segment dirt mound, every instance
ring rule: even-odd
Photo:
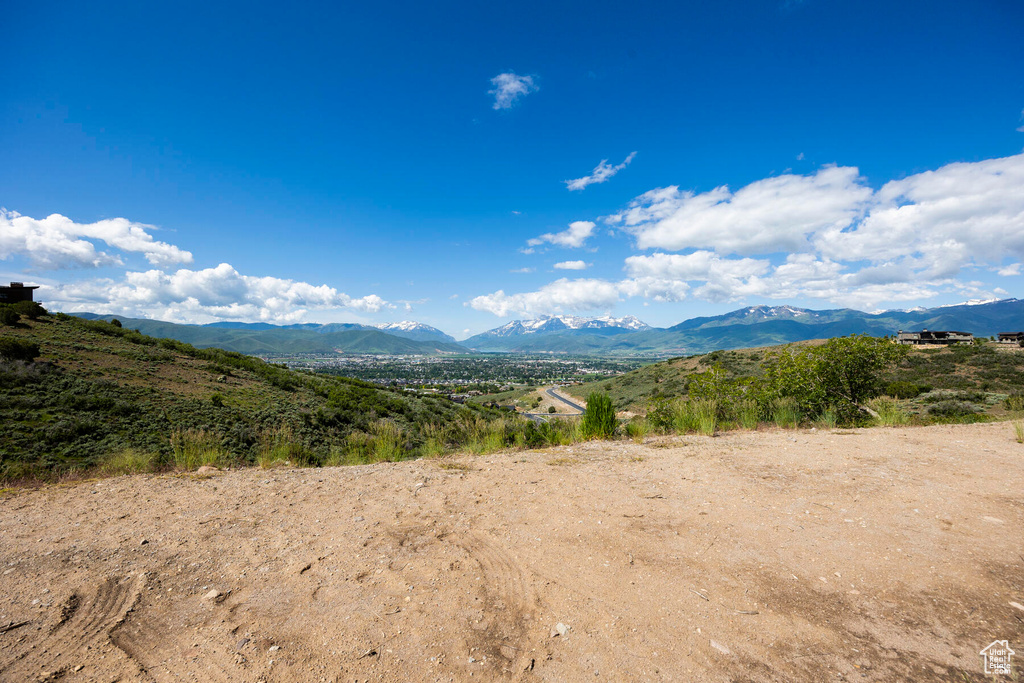
[[[350,468],[252,470],[185,476],[124,477],[5,494],[0,503],[0,680],[161,681],[709,680],[713,681],[846,680],[985,680],[979,651],[996,639],[1024,647],[1024,450],[1005,424],[846,431],[780,431],[651,439],[646,445],[598,442],[556,449]]]

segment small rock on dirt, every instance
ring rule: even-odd
[[[550,634],[552,638],[556,637],[563,636],[570,630],[569,626],[563,623],[559,622],[552,629]]]
[[[731,655],[731,650],[727,646],[712,639],[710,642],[711,647],[726,655]]]
[[[200,474],[205,474],[212,473],[221,471],[216,466],[205,465],[198,468],[197,473]]]
[[[203,598],[204,601],[218,601],[224,596],[221,592],[215,589],[212,589],[204,595]]]

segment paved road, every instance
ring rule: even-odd
[[[562,402],[581,413],[585,411],[585,408],[575,403],[556,393],[555,394],[556,387],[551,387],[546,390],[546,392],[550,397]]]

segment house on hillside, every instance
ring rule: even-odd
[[[1002,333],[998,333],[998,342],[1000,343],[1024,345],[1024,332],[1006,332]]]
[[[931,331],[926,329],[918,332],[909,332],[899,331],[895,341],[897,344],[912,345],[936,345],[969,344],[973,343],[974,339],[973,334],[959,331]]]
[[[10,286],[0,286],[0,304],[11,304],[23,301],[33,301],[33,290],[38,289],[38,286],[27,286],[20,282],[10,282]]]

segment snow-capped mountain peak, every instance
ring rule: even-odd
[[[494,329],[489,332],[496,336],[507,336],[554,332],[561,330],[570,330],[616,328],[633,331],[649,330],[650,326],[633,316],[627,316],[620,318],[605,316],[589,318],[567,315],[558,315],[526,320],[516,320]]]

